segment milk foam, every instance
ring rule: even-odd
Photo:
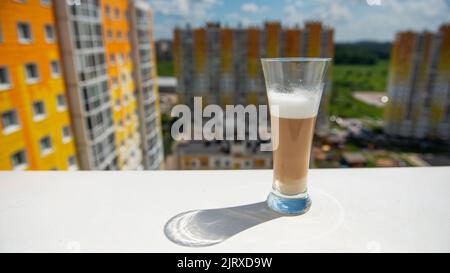
[[[268,97],[270,108],[271,115],[276,116],[281,118],[300,119],[311,118],[317,116],[318,111],[320,103],[321,96],[321,92],[298,89],[291,93],[287,93],[279,92],[275,90],[269,90]],[[277,110],[272,106],[278,106],[278,110]]]

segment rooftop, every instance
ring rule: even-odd
[[[230,251],[257,252],[351,251],[356,252],[433,252],[450,252],[450,197],[450,167],[425,167],[421,168],[330,169],[310,170],[311,210],[305,215],[293,217],[282,217],[268,210],[264,202],[271,185],[272,174],[270,170],[254,171],[160,171],[138,172],[0,172],[0,251],[36,252],[49,251],[65,252],[128,251],[157,252],[226,252]],[[171,218],[184,212],[188,212],[180,217]],[[188,246],[209,246],[202,248]]]
[[[217,140],[215,141],[181,141],[177,144],[176,149],[179,154],[188,155],[237,155],[235,154],[244,155],[255,155],[266,156],[271,157],[273,153],[261,151],[261,141],[253,140],[255,141],[244,140],[246,141],[229,141],[225,140],[221,141]]]
[[[175,88],[177,85],[177,79],[174,77],[166,77],[160,76],[157,78],[157,82],[159,87],[170,88]]]

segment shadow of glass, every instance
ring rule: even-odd
[[[214,245],[220,243],[229,238],[245,230],[268,221],[281,217],[282,215],[271,210],[265,202],[266,201],[247,205],[225,208],[189,211],[177,215],[170,219],[164,227],[164,231],[167,238],[178,245],[192,247],[202,247]]]

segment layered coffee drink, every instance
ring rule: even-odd
[[[268,95],[271,112],[273,152],[273,161],[274,177],[273,188],[278,192],[285,195],[290,196],[306,193],[307,187],[307,178],[310,161],[311,148],[316,119],[321,97],[321,92],[313,92],[306,90],[297,89],[292,92],[284,93],[277,90],[269,90]],[[274,106],[278,106],[276,112]]]
[[[267,205],[275,211],[287,215],[299,215],[307,212],[311,205],[311,199],[307,189],[310,155],[314,129],[323,89],[325,85],[326,73],[331,59],[327,58],[263,58],[262,63],[268,98],[271,116],[271,126],[273,154],[273,165],[274,173],[272,191],[268,194]]]

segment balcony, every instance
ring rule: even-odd
[[[53,251],[62,252],[131,251],[154,252],[227,252],[232,251],[255,252],[302,252],[306,251],[333,252],[396,252],[400,251],[413,252],[450,252],[450,182],[450,167],[427,167],[422,168],[336,169],[311,170],[310,175],[310,190],[313,202],[311,209],[306,215],[291,217],[282,217],[268,210],[263,202],[270,188],[272,176],[271,170],[253,171],[182,171],[127,172],[0,172],[0,251],[37,252]],[[176,221],[167,222],[174,216],[191,210]],[[206,246],[202,248],[192,248],[186,246]],[[166,235],[179,243],[173,243]]]

